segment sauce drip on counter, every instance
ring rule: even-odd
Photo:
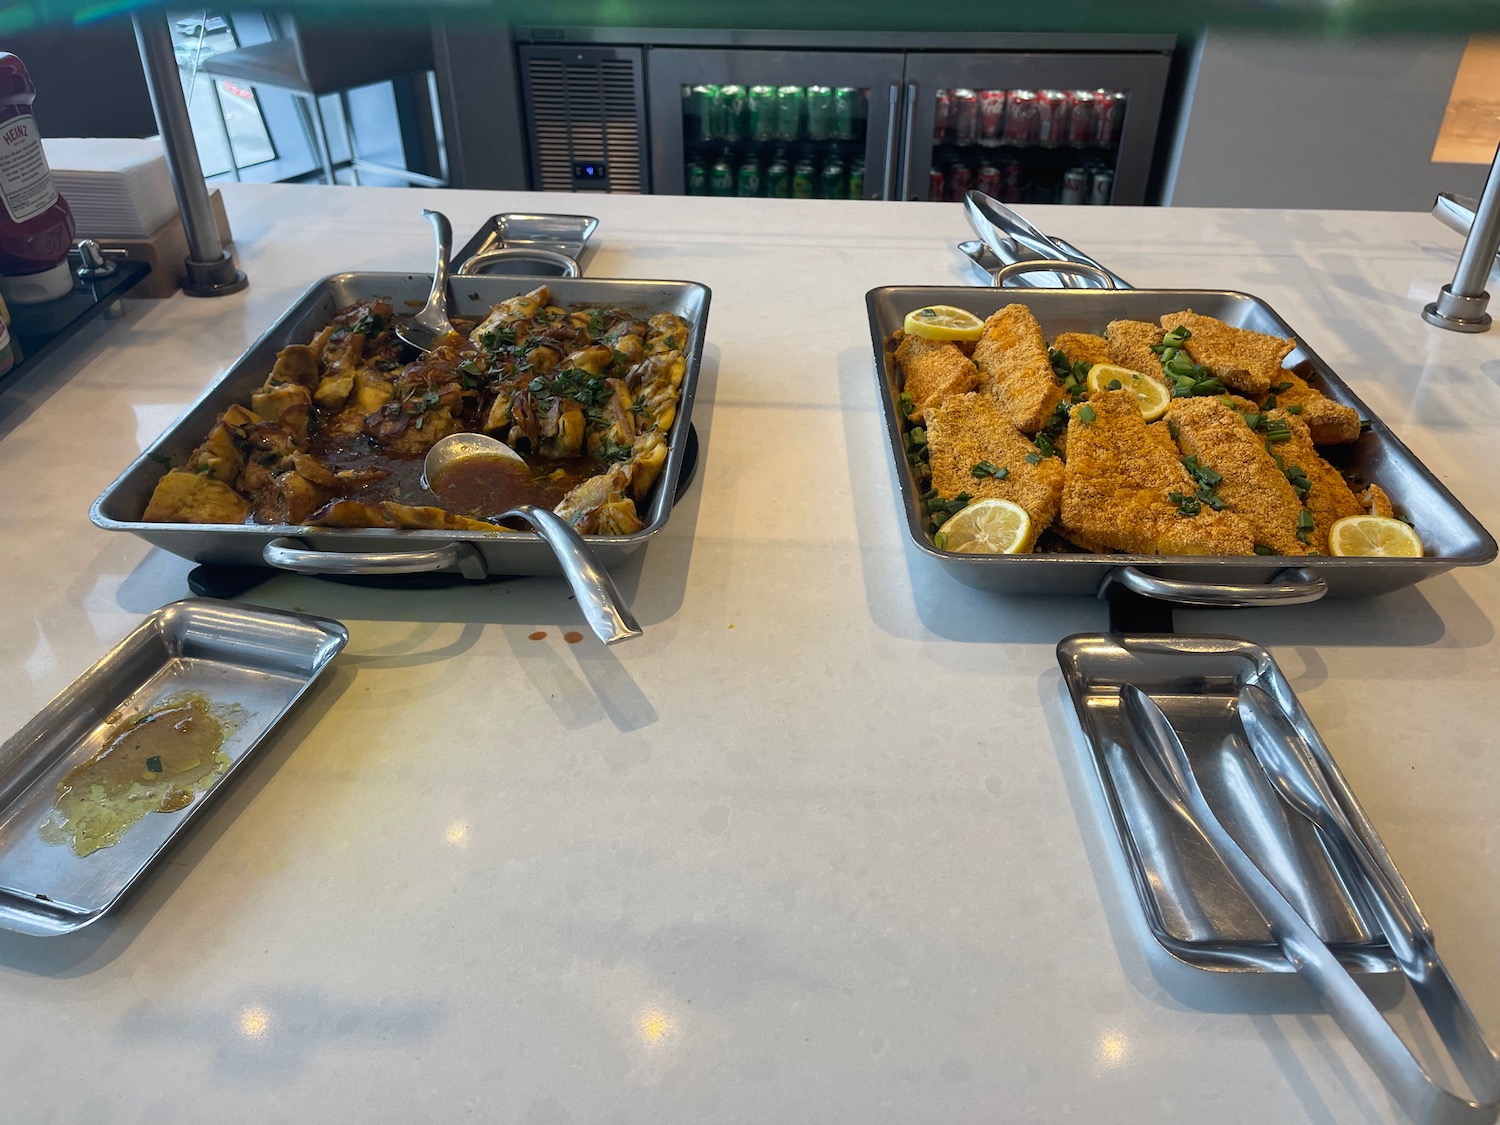
[[[53,817],[42,828],[43,839],[52,844],[68,843],[80,858],[119,842],[125,832],[151,812],[169,812],[184,808],[228,769],[230,761],[221,748],[233,725],[214,714],[207,700],[194,695],[165,702],[150,710],[127,719],[108,735],[104,748],[75,768],[58,784]]]

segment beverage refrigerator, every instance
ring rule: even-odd
[[[553,190],[619,190],[674,194],[904,200],[957,200],[971,186],[1012,203],[1145,204],[1176,38],[1168,36],[926,36],[890,36],[874,33],[717,32],[519,29],[516,47],[535,188]]]

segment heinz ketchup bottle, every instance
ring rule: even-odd
[[[13,304],[37,303],[66,295],[73,287],[67,256],[76,230],[69,205],[56,191],[31,109],[36,90],[21,60],[11,53],[0,52],[0,292]]]

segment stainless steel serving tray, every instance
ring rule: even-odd
[[[1269,653],[1235,638],[1113,635],[1074,635],[1058,644],[1057,654],[1148,928],[1164,949],[1187,964],[1215,971],[1293,971],[1264,920],[1190,823],[1171,808],[1144,773],[1120,702],[1120,688],[1134,683],[1161,707],[1187,750],[1194,773],[1217,817],[1350,971],[1373,973],[1400,970],[1373,912],[1358,890],[1344,884],[1313,825],[1279,798],[1252,753],[1236,710],[1236,696],[1250,682],[1271,694],[1313,749],[1340,804],[1378,863],[1398,886],[1400,877],[1334,761]]]
[[[1325,586],[1328,596],[1351,597],[1383,594],[1456,567],[1484,564],[1496,559],[1497,542],[1269,305],[1254,296],[1234,291],[980,288],[915,286],[876,288],[866,295],[878,386],[891,455],[912,545],[968,585],[1008,593],[1096,594],[1117,579],[1141,593],[1192,604],[1248,604],[1315,600]],[[911,309],[941,302],[987,316],[1011,302],[1028,305],[1049,340],[1063,332],[1101,332],[1109,321],[1122,318],[1156,321],[1164,314],[1190,308],[1235,326],[1299,340],[1287,363],[1331,399],[1354,408],[1372,427],[1355,444],[1321,450],[1346,470],[1355,470],[1387,491],[1398,513],[1413,522],[1428,552],[1423,559],[1247,556],[1188,558],[1122,554],[1056,553],[1003,556],[961,554],[937,550],[924,533],[920,494],[904,452],[903,434],[908,426],[897,405],[902,379],[889,342]],[[1255,597],[1261,586],[1268,596]]]
[[[551,256],[559,254],[575,261],[581,274],[592,249],[590,240],[598,225],[597,218],[582,215],[505,213],[491,216],[454,257],[455,272],[476,272],[482,275],[522,274],[536,276],[563,276],[563,270]],[[502,250],[512,257],[486,261],[482,269],[469,269],[472,258]],[[534,250],[544,253],[530,256]]]
[[[156,611],[0,747],[0,927],[35,936],[60,936],[95,921],[112,907],[239,768],[347,642],[347,632],[338,621],[205,599],[188,599]],[[67,846],[44,843],[39,831],[51,812],[59,780],[102,748],[113,719],[144,711],[182,693],[199,693],[215,705],[234,705],[244,710],[243,722],[221,746],[232,765],[187,807],[172,813],[152,812],[125,832],[119,843],[80,858]]]
[[[220,413],[235,403],[247,404],[285,346],[310,340],[340,309],[371,298],[387,298],[398,312],[421,308],[430,287],[430,274],[369,272],[333,275],[317,282],[93,503],[89,517],[101,529],[130,532],[173,554],[202,563],[281,567],[305,572],[378,573],[448,572],[476,579],[491,575],[539,575],[560,573],[553,551],[535,533],[311,528],[288,525],[205,525],[148,523],[140,520],[156,484],[170,464],[181,465],[206,435]],[[646,527],[626,536],[584,536],[600,564],[608,569],[642,547],[666,525],[686,458],[688,432],[704,343],[710,296],[709,288],[694,282],[590,279],[548,279],[496,275],[453,279],[454,312],[480,318],[497,302],[529,291],[545,281],[556,303],[565,306],[610,306],[641,314],[675,312],[690,324],[686,367],[667,460],[642,513]],[[321,564],[315,551],[338,555]]]

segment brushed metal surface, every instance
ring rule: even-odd
[[[348,641],[343,625],[324,618],[203,599],[187,599],[157,610],[0,747],[0,927],[38,936],[65,934],[92,922],[108,911],[236,772]],[[247,716],[221,747],[232,763],[226,773],[178,813],[149,813],[115,844],[81,858],[68,847],[44,843],[38,832],[50,815],[59,780],[102,748],[110,726],[106,717],[148,710],[165,699],[188,692],[200,693],[217,705],[237,704]]]
[[[1293,972],[1265,919],[1195,828],[1172,808],[1142,769],[1135,738],[1121,706],[1121,687],[1131,683],[1152,697],[1175,729],[1209,804],[1229,833],[1349,970],[1368,973],[1397,972],[1400,967],[1366,900],[1345,882],[1315,828],[1279,797],[1251,749],[1238,715],[1237,700],[1245,684],[1256,684],[1273,697],[1317,755],[1328,781],[1369,851],[1384,857],[1386,852],[1275,662],[1266,651],[1245,641],[1226,637],[1123,636],[1073,635],[1057,645],[1057,656],[1149,929],[1165,950],[1189,965],[1215,971]]]

